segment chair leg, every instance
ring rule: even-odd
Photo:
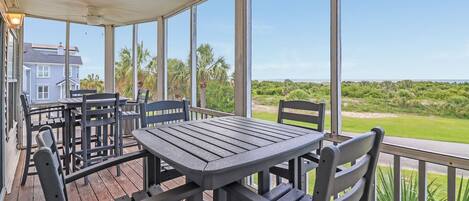
[[[24,163],[23,173],[21,182],[21,186],[24,186],[26,182],[28,176],[30,160],[31,160],[31,148],[32,138],[32,134],[31,132],[27,132],[27,138],[26,149],[26,153]]]
[[[69,137],[66,136],[66,126],[62,127],[62,141],[63,153],[64,157],[63,162],[66,172],[67,175],[70,174],[70,163],[69,146]]]
[[[81,137],[81,141],[83,164],[83,168],[86,168],[88,165],[88,146],[91,145],[90,139],[88,139],[88,130],[90,130],[90,129],[82,127],[82,132],[81,130],[82,135]],[[84,178],[84,184],[87,185],[88,183],[88,178],[86,175]]]
[[[281,177],[277,175],[276,176],[276,185],[280,185],[281,183]]]
[[[116,123],[114,126],[116,131],[114,135],[114,146],[115,152],[114,150],[115,157],[117,157],[121,155],[122,149],[121,151],[122,145],[122,133],[120,132],[120,128],[119,123]],[[117,165],[116,168],[116,175],[119,176],[121,175],[121,172],[120,165]]]

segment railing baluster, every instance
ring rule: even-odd
[[[394,201],[401,201],[401,167],[400,156],[396,155],[394,155],[394,162],[393,166],[394,180]]]
[[[447,196],[447,200],[450,201],[455,201],[456,199],[456,168],[452,167],[448,167],[447,175],[448,177],[447,192],[448,192]]]
[[[421,160],[419,160],[418,165],[418,189],[419,187],[418,193],[418,197],[419,201],[426,201],[427,199],[427,179],[426,162]]]

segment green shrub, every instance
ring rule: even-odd
[[[309,94],[303,90],[299,89],[296,89],[292,91],[286,96],[287,101],[288,100],[308,100],[309,96]]]

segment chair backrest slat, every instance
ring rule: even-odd
[[[338,165],[340,165],[353,161],[366,154],[373,148],[373,146],[375,138],[375,134],[372,132],[353,138],[353,143],[348,143],[348,141],[338,145],[337,147],[339,150],[341,154],[339,159],[338,160]]]
[[[137,98],[136,97],[136,102],[140,104],[145,103],[145,105],[148,101],[149,95],[149,90],[145,89],[138,89]]]
[[[304,110],[310,110],[319,111],[322,109],[322,105],[320,104],[315,103],[306,101],[283,101],[283,107],[286,108]]]
[[[299,114],[287,112],[283,112],[282,115],[283,119],[286,119],[296,121],[311,123],[316,124],[320,124],[321,122],[321,121],[320,117],[311,115],[303,114]]]
[[[141,108],[140,106],[141,124],[142,127],[146,127],[150,124],[173,123],[183,121],[189,121],[189,115],[188,102],[184,100],[180,101],[160,101],[144,104]]]
[[[79,90],[70,90],[70,96],[71,98],[75,98],[82,97],[84,95],[93,94],[97,93],[97,90],[93,89],[81,89]]]
[[[351,188],[349,192],[346,193],[338,199],[335,201],[359,201],[363,200],[364,201],[369,201],[362,198],[365,192],[366,184],[366,179],[362,178]]]
[[[332,196],[344,192],[346,193],[335,201],[368,201],[373,191],[374,177],[381,145],[384,135],[384,130],[379,128],[374,128],[371,132],[348,140],[336,146],[329,146],[322,149],[318,169],[314,194],[314,200],[330,200]],[[336,173],[337,166],[356,161],[348,168],[343,167],[341,172]]]
[[[357,162],[356,164],[349,168],[336,174],[336,178],[333,193],[336,194],[343,191],[357,183],[358,181],[364,177],[368,169],[369,164],[370,160],[370,156],[366,155],[363,159]]]
[[[279,105],[278,114],[278,118],[277,122],[279,123],[292,125],[295,126],[299,126],[292,124],[286,123],[285,120],[289,120],[308,123],[317,125],[316,126],[315,130],[320,132],[324,132],[325,116],[325,111],[326,107],[325,103],[316,103],[305,101],[288,101],[280,100]],[[294,113],[285,109],[299,110],[307,112],[305,113]]]
[[[57,201],[67,201],[67,195],[64,177],[62,170],[62,166],[60,161],[60,157],[57,149],[53,133],[52,128],[48,126],[45,126],[40,129],[39,133],[36,137],[39,148],[36,152],[33,157],[40,181],[44,194],[46,200]]]
[[[101,93],[97,94],[86,95],[82,96],[83,100],[81,111],[82,111],[82,119],[81,119],[83,127],[92,127],[103,126],[118,123],[119,103],[119,93]]]

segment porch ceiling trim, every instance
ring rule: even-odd
[[[103,11],[108,7],[104,4],[108,2],[101,3],[101,7],[96,8],[100,13],[95,15],[102,16],[103,24],[97,25],[95,26],[102,26],[106,24],[120,26],[156,21],[160,17],[168,18],[185,10],[207,0],[182,0],[169,2],[162,0],[159,2],[164,3],[168,3],[168,7],[163,9],[159,12],[152,13],[148,12],[148,7],[142,7],[149,4],[152,5],[157,5],[151,1],[141,0],[142,4],[141,9],[146,9],[148,13],[134,17],[127,17],[132,13],[132,9],[136,9],[139,10],[139,1],[131,1],[135,6],[127,10],[124,8],[117,6],[108,6],[110,10]],[[80,24],[86,24],[86,16],[90,14],[89,9],[86,11],[88,3],[85,1],[80,0],[74,1],[68,5],[67,1],[63,2],[64,1],[47,0],[51,3],[57,3],[56,7],[71,7],[72,12],[68,14],[58,10],[56,13],[44,14],[47,9],[43,8],[32,9],[34,6],[34,1],[28,0],[19,0],[18,7],[25,12],[26,16],[43,19],[62,21],[67,21]],[[123,9],[122,13],[113,13],[113,10],[118,10]],[[79,8],[73,8],[74,4],[79,5]],[[6,0],[8,5],[13,5],[7,2],[12,0]],[[91,7],[96,4],[90,4]],[[151,17],[147,16],[155,15]]]

